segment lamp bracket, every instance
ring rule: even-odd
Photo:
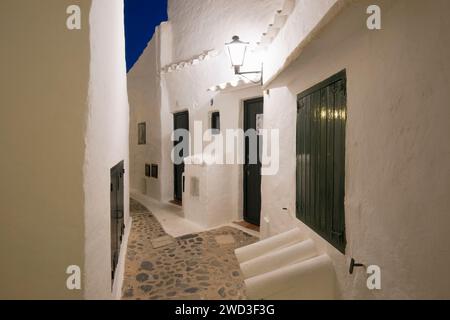
[[[241,72],[240,70],[240,66],[235,66],[235,73],[236,75],[240,75],[251,81],[252,83],[257,84],[263,85],[263,66],[261,67],[261,71],[249,71]],[[260,74],[261,76],[261,77],[260,81],[254,81],[244,76],[247,74]]]

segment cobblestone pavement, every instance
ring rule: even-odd
[[[167,235],[157,220],[146,208],[131,198],[130,209],[133,220],[126,257],[125,275],[123,289],[123,299],[127,300],[140,299],[208,300],[237,300],[246,299],[243,279],[234,252],[236,248],[248,245],[257,242],[257,238],[232,227],[224,227],[209,231],[187,235],[177,238],[170,244],[156,249],[151,245],[153,240]]]

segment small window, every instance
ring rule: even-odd
[[[145,176],[153,178],[158,179],[158,165],[156,164],[145,164]]]
[[[213,134],[219,134],[220,132],[220,113],[218,112],[213,112],[211,115],[211,127]]]
[[[146,143],[146,123],[144,122],[138,124],[138,144],[141,145],[145,145]]]
[[[345,147],[346,125],[346,76],[344,71],[299,95],[298,100],[297,123],[297,153],[296,195],[297,205],[297,217],[344,254],[346,245],[344,204],[345,192]]]

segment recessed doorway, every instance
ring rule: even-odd
[[[245,162],[243,170],[243,217],[245,221],[254,225],[259,226],[260,224],[261,208],[261,163],[260,140],[262,138],[258,133],[257,138],[257,146],[250,146],[251,140],[246,134],[245,141]],[[262,125],[264,109],[264,98],[258,98],[256,99],[248,100],[244,102],[244,131],[247,132],[252,129],[258,132]],[[254,149],[257,153],[257,162],[249,161],[253,158],[250,153]]]
[[[174,203],[178,204],[182,204],[182,198],[184,187],[183,175],[185,168],[184,160],[179,164],[174,163]],[[189,131],[189,114],[187,110],[183,112],[175,113],[174,116],[174,131],[178,129],[184,129]],[[185,141],[189,144],[189,136],[181,135],[174,143],[175,148],[179,144]],[[190,155],[188,153],[188,148],[181,148],[179,156],[183,159]]]

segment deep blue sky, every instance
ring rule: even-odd
[[[167,20],[167,0],[125,0],[125,26],[126,48],[127,71],[129,71],[138,59],[152,37],[156,26],[162,22]]]

